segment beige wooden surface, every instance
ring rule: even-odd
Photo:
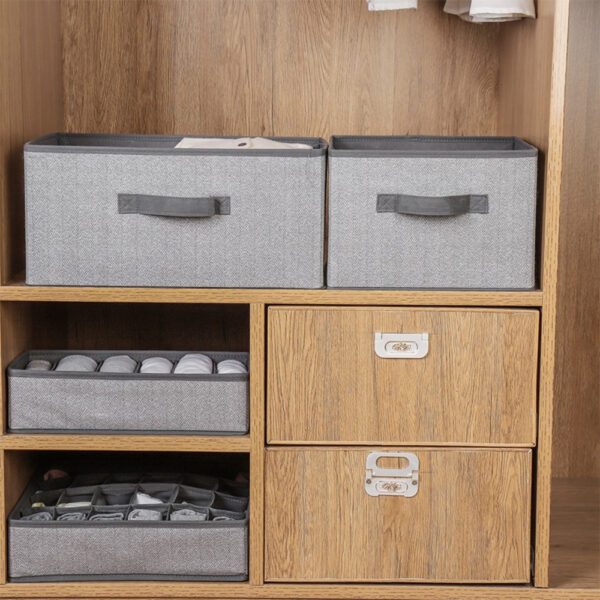
[[[364,307],[356,308],[271,307],[269,311],[268,413],[268,439],[270,443],[303,442],[341,443],[450,444],[519,444],[525,446],[535,444],[537,376],[538,312],[533,310],[421,309]],[[374,352],[375,333],[428,333],[429,353],[421,359],[381,358]]]
[[[418,493],[412,498],[390,496],[372,497],[365,492],[365,461],[371,449],[307,448],[271,448],[266,451],[265,517],[266,521],[265,581],[307,582],[311,581],[348,582],[372,581],[521,582],[529,581],[529,531],[531,487],[531,450],[394,449],[403,452],[414,452],[420,460]]]
[[[555,393],[555,449],[553,463],[553,475],[564,477],[600,477],[600,35],[600,3],[596,0],[578,0],[571,3],[565,106],[564,152],[561,194],[561,220],[557,307],[557,339]]]

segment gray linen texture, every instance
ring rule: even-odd
[[[248,377],[229,381],[226,376],[212,375],[200,380],[188,379],[184,376],[172,374],[150,378],[138,373],[120,377],[109,373],[97,374],[60,374],[53,371],[36,372],[26,371],[20,376],[13,375],[28,358],[20,357],[8,368],[9,430],[16,431],[102,431],[220,433],[242,434],[248,432]],[[210,357],[217,361],[232,358],[247,362],[247,355],[243,353],[209,353]],[[28,354],[33,358],[43,354],[54,360],[62,353],[36,351]],[[163,352],[158,354],[173,360],[185,353]],[[137,361],[157,353],[130,353]],[[99,359],[110,352],[96,353],[86,353]]]
[[[535,284],[536,177],[537,157],[491,158],[346,157],[330,155],[329,190],[329,238],[327,283],[330,288],[446,288],[531,289]],[[455,217],[424,217],[375,212],[377,195],[398,193],[423,196],[439,196],[486,193],[489,197],[489,214],[468,214]]]
[[[74,523],[55,524],[51,527],[9,527],[9,575],[11,579],[56,577],[63,581],[73,577],[93,579],[100,576],[129,579],[152,577],[196,579],[208,578],[243,579],[247,573],[247,524],[216,524],[196,523],[171,525],[163,523],[146,522],[137,526],[132,521],[125,527],[119,524],[103,523],[81,526]]]
[[[82,152],[25,152],[26,256],[26,283],[35,285],[308,288],[323,287],[325,156],[217,156],[213,155],[139,154],[86,153]],[[171,218],[118,213],[118,194],[142,194],[191,197],[231,196],[231,214],[204,218]]]

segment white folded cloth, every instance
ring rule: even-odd
[[[369,11],[398,10],[411,9],[417,9],[418,0],[367,0]]]
[[[133,504],[140,505],[145,505],[164,504],[164,502],[158,498],[152,496],[148,494],[139,491],[134,494]]]
[[[534,0],[445,0],[444,12],[455,15],[466,21],[476,23],[505,22],[519,20],[523,18],[536,18]]]
[[[209,149],[306,149],[312,149],[311,145],[299,143],[290,143],[278,141],[260,137],[246,137],[242,138],[183,138],[174,148]]]

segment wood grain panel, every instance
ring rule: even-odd
[[[441,2],[421,2],[417,11],[368,12],[364,0],[277,0],[276,7],[273,95],[274,130],[283,135],[311,134],[326,137],[335,134],[493,134],[496,128],[497,54],[495,47],[498,30],[495,26],[479,28],[443,13]]]
[[[25,141],[50,130],[61,129],[63,121],[62,71],[61,55],[60,9],[58,0],[3,0],[0,4],[0,281],[7,282],[24,269],[25,261],[23,183],[23,164],[22,149]]]
[[[175,0],[166,2],[161,0],[64,0],[62,18],[64,35],[65,111],[66,128],[70,131],[95,131],[143,133],[229,135],[272,134],[271,111],[272,2],[268,0]]]
[[[364,490],[365,462],[370,449],[310,449],[289,448],[266,450],[266,581],[374,581],[523,582],[529,580],[529,540],[531,451],[399,449],[416,453],[420,461],[418,494],[411,498],[390,496],[370,497]]]
[[[600,268],[600,86],[600,2],[592,0],[578,0],[571,3],[565,99],[564,154],[562,169],[560,230],[557,301],[555,403],[555,428],[554,475],[564,477],[600,477]]]
[[[538,311],[422,309],[272,307],[269,312],[268,411],[269,442],[280,442],[443,444],[512,444],[531,445],[535,444],[536,414]],[[375,332],[390,333],[429,333],[429,354],[422,359],[380,358],[374,352]]]

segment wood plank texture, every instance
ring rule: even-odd
[[[183,435],[92,435],[79,434],[73,435],[50,434],[46,435],[42,434],[29,435],[19,434],[8,434],[0,437],[0,448],[15,450],[49,450],[96,451],[117,451],[140,452],[154,451],[169,452],[212,452],[245,453],[249,452],[251,448],[249,436],[217,436]]]
[[[62,13],[65,65],[65,117],[67,130],[154,133],[202,133],[210,135],[316,135],[328,137],[333,133],[382,133],[491,134],[496,128],[497,55],[494,49],[498,27],[475,28],[443,13],[439,2],[424,2],[419,10],[380,14],[367,12],[363,0],[174,0],[167,2],[156,0],[64,0]]]
[[[555,395],[555,428],[554,475],[564,477],[600,477],[600,268],[600,59],[600,2],[593,0],[571,1],[565,105],[564,154],[562,169],[561,204],[556,333],[557,337]]]
[[[498,445],[535,445],[536,426],[538,311],[433,309],[271,307],[269,313],[268,415],[268,439],[270,443],[318,442],[327,443],[362,443]],[[376,333],[428,333],[429,353],[422,359],[382,358],[375,354],[374,341]]]
[[[250,466],[250,479],[251,485],[250,498],[249,580],[252,585],[259,586],[264,583],[264,460],[265,434],[265,370],[266,356],[265,339],[266,329],[265,304],[251,304],[250,309],[250,433],[251,443]]]
[[[524,582],[529,580],[529,536],[531,469],[531,450],[402,449],[398,451],[415,453],[420,460],[418,492],[413,498],[390,496],[370,497],[365,491],[365,461],[371,449],[319,448],[315,449],[283,448],[266,450],[266,518],[265,581],[296,582],[393,582],[398,580],[444,582]]]
[[[552,485],[552,506],[550,572],[552,586],[556,587],[596,589],[600,596],[600,478],[554,478]]]
[[[442,135],[494,134],[496,128],[498,55],[495,49],[498,27],[475,28],[444,13],[440,2],[421,2],[417,11],[368,12],[362,0],[311,0],[307,1],[279,0],[276,4],[274,56],[273,61],[273,122],[275,131],[284,135],[310,134],[329,137],[332,133],[389,134],[416,133]]]
[[[0,282],[6,282],[23,269],[25,263],[23,181],[23,167],[22,148],[25,141],[50,130],[61,129],[63,122],[62,76],[60,10],[58,0],[3,0],[0,4]]]
[[[543,305],[543,294],[539,291],[501,291],[403,290],[335,290],[331,289],[313,290],[272,289],[162,288],[107,288],[31,286],[18,284],[0,287],[0,300],[31,301],[101,302],[124,303],[132,302],[147,303],[204,303],[237,304],[242,303],[352,305],[417,305],[496,306],[516,306],[535,307]]]

